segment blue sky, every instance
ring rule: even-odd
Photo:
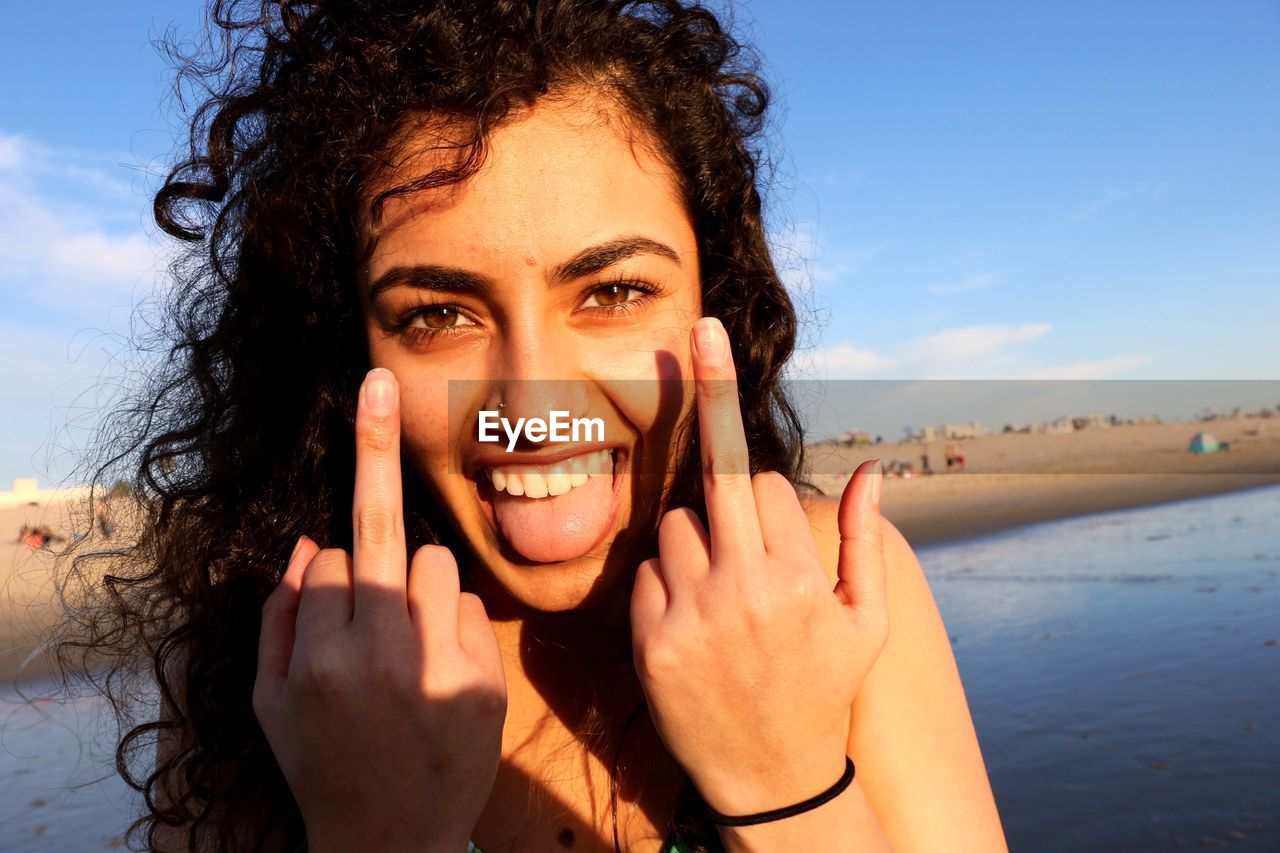
[[[1273,0],[1078,2],[753,2],[740,5],[739,22],[761,47],[778,102],[772,232],[780,260],[811,320],[795,375],[822,378],[1007,378],[1280,379],[1280,38],[1280,3]],[[174,0],[64,6],[0,0],[0,279],[0,488],[17,476],[62,477],[118,374],[131,308],[162,280],[164,248],[149,223],[149,198],[173,144],[178,118],[162,104],[169,87],[168,69],[149,42],[171,26],[190,35],[200,23],[200,4]]]

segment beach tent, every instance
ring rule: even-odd
[[[1194,453],[1210,453],[1218,451],[1221,448],[1219,443],[1210,433],[1202,432],[1197,434],[1192,438],[1187,451]]]

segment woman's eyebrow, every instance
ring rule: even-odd
[[[466,293],[484,297],[494,290],[494,282],[485,276],[459,268],[433,264],[394,265],[370,284],[369,299],[374,299],[384,290],[399,286],[407,286],[424,289]]]
[[[563,283],[599,272],[620,261],[641,254],[654,254],[668,258],[678,265],[682,264],[678,253],[668,245],[649,238],[638,236],[628,236],[615,239],[584,250],[556,267],[553,273],[553,279],[557,282]]]
[[[486,276],[460,268],[434,264],[395,265],[377,277],[370,285],[369,299],[376,298],[382,291],[398,286],[471,294],[480,297],[490,295],[495,287],[494,281]],[[668,245],[646,237],[630,236],[614,239],[586,249],[556,267],[552,273],[555,283],[564,283],[599,272],[625,259],[642,254],[655,254],[669,259],[680,265],[679,254]]]

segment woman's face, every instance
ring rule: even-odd
[[[689,330],[702,313],[697,244],[673,176],[645,139],[629,143],[619,111],[602,100],[545,99],[491,133],[488,157],[478,174],[464,183],[393,199],[385,208],[382,233],[360,286],[372,365],[392,369],[401,386],[402,443],[408,462],[432,491],[469,548],[481,584],[495,582],[522,604],[542,610],[566,610],[625,579],[646,553],[627,553],[625,530],[655,506],[667,482],[673,429],[693,405],[687,382],[677,381],[692,375]],[[565,412],[567,441],[517,439],[512,452],[508,430],[522,418],[552,419],[552,411]],[[390,185],[444,163],[439,153],[415,156]],[[426,129],[406,146],[406,152],[430,149],[436,137]],[[483,411],[486,423],[497,442],[480,441]],[[598,423],[572,433],[577,418],[600,419]]]

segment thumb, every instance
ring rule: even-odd
[[[860,465],[846,486],[842,495],[838,513],[840,540],[836,594],[842,603],[859,611],[887,609],[886,576],[882,522],[879,505],[883,473],[879,460],[870,460]]]
[[[301,536],[297,543],[280,582],[264,603],[261,620],[257,675],[257,680],[265,685],[277,684],[286,678],[290,664],[296,632],[296,620],[303,579],[307,567],[320,549],[318,545],[306,536]]]

